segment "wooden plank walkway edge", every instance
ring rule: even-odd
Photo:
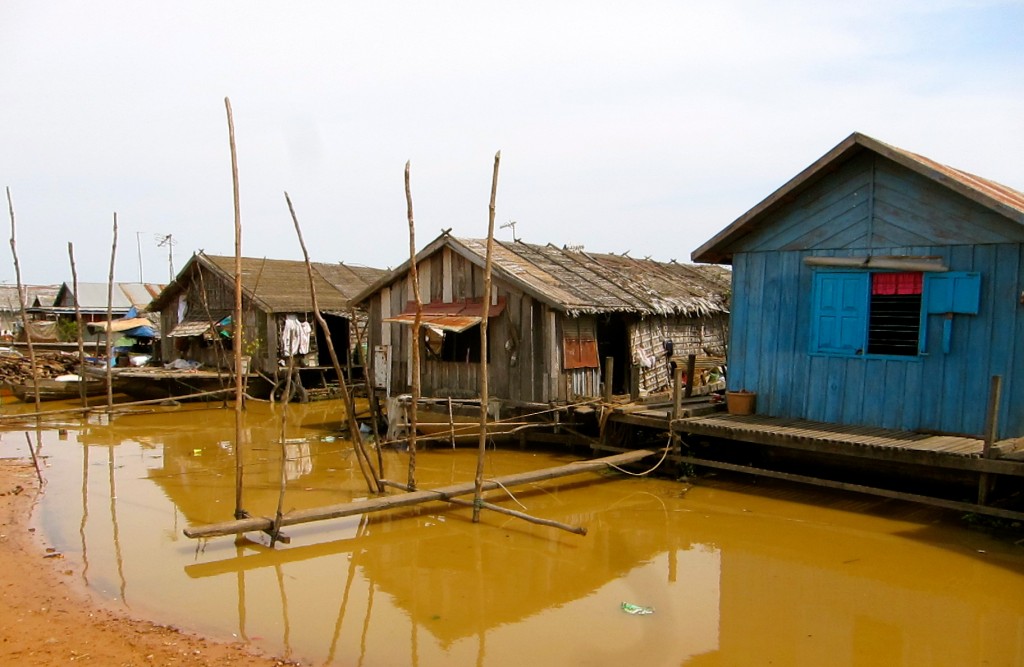
[[[475,493],[475,482],[471,481],[438,488],[372,498],[343,504],[292,511],[282,517],[281,527],[316,521],[362,514],[447,499]],[[611,456],[575,462],[561,466],[523,473],[508,475],[484,482],[483,487],[485,491],[537,482],[587,472],[599,471],[612,466],[629,464],[654,455],[653,450],[635,450]],[[183,531],[185,536],[195,539],[238,534],[245,532],[274,530],[274,520],[266,517],[250,517],[241,519],[188,528]]]
[[[672,456],[671,460],[698,466],[720,469],[824,487],[934,506],[948,509],[992,516],[1018,521],[1024,521],[1024,513],[990,506],[914,494],[808,476],[722,462],[687,456]]]
[[[685,436],[700,435],[730,440],[857,458],[897,462],[1024,477],[1024,461],[982,457],[972,452],[962,452],[962,442],[970,439],[960,438],[947,440],[935,438],[935,449],[921,449],[909,446],[901,446],[900,442],[913,443],[912,439],[886,438],[884,429],[861,433],[845,434],[838,425],[820,425],[828,428],[815,428],[815,423],[764,419],[743,421],[719,417],[697,417],[673,421],[672,430]]]

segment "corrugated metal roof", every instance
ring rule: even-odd
[[[768,212],[785,203],[789,198],[823,177],[835,166],[866,150],[887,158],[1020,224],[1024,224],[1024,193],[990,180],[944,165],[926,157],[890,145],[859,133],[853,133],[824,156],[809,166],[692,253],[693,261],[722,263],[731,261],[730,245],[755,228]]]
[[[108,284],[96,282],[78,282],[77,287],[77,294],[73,294],[72,286],[69,282],[62,285],[52,305],[55,307],[74,308],[76,299],[80,310],[87,312],[106,312],[108,303]],[[115,312],[125,312],[134,307],[139,310],[144,310],[163,287],[162,285],[145,283],[115,283],[110,295],[111,309]]]
[[[640,314],[677,315],[696,315],[717,312],[727,312],[731,281],[728,269],[716,266],[696,266],[571,250],[550,245],[533,245],[521,241],[505,242],[495,240],[493,248],[492,262],[495,279],[507,281],[553,307],[571,314],[625,312]],[[418,254],[418,261],[447,245],[478,266],[484,266],[486,259],[486,240],[457,238],[443,234]],[[405,276],[410,266],[408,261],[356,297],[363,301],[381,288]]]
[[[312,311],[310,284],[305,262],[301,261],[246,257],[241,259],[241,273],[243,290],[247,296],[263,306],[269,312],[280,313]],[[321,311],[344,312],[349,309],[351,297],[386,272],[379,269],[351,266],[345,264],[311,263],[318,304]],[[197,262],[212,271],[225,281],[233,281],[235,257],[209,255],[200,253],[193,257],[173,284],[154,301],[154,308],[162,308],[172,296],[180,292],[182,280],[187,280]]]
[[[27,306],[31,308],[37,299],[42,307],[52,306],[60,289],[60,285],[47,285],[43,286],[31,285],[22,285],[26,295]],[[18,289],[16,285],[0,285],[0,310],[7,311],[19,311],[20,307]]]

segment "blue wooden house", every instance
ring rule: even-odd
[[[992,376],[1002,376],[997,438],[1024,437],[1024,247],[1024,193],[855,133],[692,253],[695,261],[733,265],[728,388],[757,392],[757,414],[874,427],[977,436],[984,432]]]

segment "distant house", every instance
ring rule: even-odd
[[[56,291],[56,295],[51,299],[45,294],[36,297],[27,310],[33,320],[31,326],[33,341],[74,342],[76,335],[73,327],[76,317],[76,301],[84,324],[104,322],[108,319],[108,300],[112,319],[122,318],[129,314],[144,311],[154,296],[162,290],[162,285],[145,283],[115,283],[108,296],[108,283],[78,282],[77,295],[71,283],[63,283]],[[88,341],[92,333],[88,329],[82,333]],[[70,325],[66,329],[61,325]]]
[[[207,255],[201,252],[194,255],[175,278],[151,304],[151,309],[159,311],[162,332],[161,355],[164,362],[180,359],[199,362],[208,367],[225,367],[230,363],[224,352],[231,349],[231,321],[234,305],[235,257]],[[243,337],[245,341],[244,355],[250,356],[253,369],[272,375],[285,355],[282,351],[282,340],[304,323],[308,325],[308,344],[298,362],[307,367],[331,366],[326,340],[315,321],[307,269],[304,262],[261,258],[242,258]],[[352,308],[351,297],[384,274],[383,270],[342,264],[312,263],[318,306],[329,327],[329,335],[341,363],[347,364],[351,353],[357,354],[352,363],[360,363],[361,353],[355,346],[361,335],[357,325],[363,318]]]
[[[17,285],[0,285],[0,334],[12,336],[21,330],[23,326],[20,300]],[[52,305],[60,288],[58,285],[24,285],[24,289],[27,308],[43,305],[48,306]]]
[[[729,388],[757,391],[757,412],[778,417],[977,436],[983,433],[991,376],[1003,377],[999,437],[1024,436],[1024,412],[1012,406],[1024,405],[1024,193],[855,133],[692,253],[694,261],[732,264],[733,289],[731,339],[729,349]]]
[[[138,312],[144,311],[150,303],[163,289],[164,285],[149,283],[115,283],[110,291],[107,283],[78,282],[76,294],[72,284],[66,283],[61,284],[53,303],[45,307],[35,308],[39,312],[52,316],[56,319],[63,316],[74,318],[76,300],[84,322],[106,320],[108,311],[108,293],[113,318],[122,317],[134,308]]]
[[[728,321],[729,273],[723,267],[686,265],[516,242],[494,241],[492,291],[488,299],[488,351],[489,392],[492,397],[520,403],[561,401],[600,396],[602,383],[610,382],[617,393],[628,391],[628,373],[634,366],[642,369],[639,381],[643,392],[667,388],[670,380],[668,349],[684,361],[687,354],[723,355]],[[479,396],[480,324],[482,320],[486,241],[441,235],[416,255],[423,309],[421,351],[421,389],[424,396],[468,398]],[[368,308],[370,341],[374,349],[374,385],[393,394],[408,392],[411,385],[411,326],[416,315],[408,261],[356,296],[356,302]],[[604,377],[604,358],[613,357],[613,378]]]

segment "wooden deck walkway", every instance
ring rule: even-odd
[[[753,415],[731,415],[721,411],[721,406],[694,402],[680,405],[678,419],[671,419],[672,407],[632,404],[613,408],[607,422],[655,432],[669,431],[678,436],[682,448],[667,458],[676,463],[718,469],[932,505],[960,511],[1024,522],[1024,512],[1018,499],[1024,487],[1024,437],[994,442],[986,458],[982,438],[942,435]],[[747,463],[736,442],[789,451],[782,460],[797,461],[803,456],[809,461],[821,461],[822,455],[833,462],[854,465],[836,468],[829,464],[801,469],[785,465]],[[917,482],[936,478],[937,467],[951,472],[953,479],[965,473],[978,479],[978,501],[964,502],[962,481],[944,491],[920,486]],[[627,452],[605,438],[591,446],[597,451]],[[1000,501],[989,496],[993,480],[999,478]],[[695,447],[701,437],[714,438],[709,447]],[[889,471],[885,480],[872,474],[878,471]]]
[[[1014,455],[1022,444],[1020,439],[995,442],[987,459],[983,457],[983,440],[979,438],[931,434],[858,426],[851,426],[753,415],[745,416],[717,413],[709,415],[679,419],[673,423],[673,430],[686,435],[699,435],[824,453],[994,473],[1024,477],[1024,462]]]

